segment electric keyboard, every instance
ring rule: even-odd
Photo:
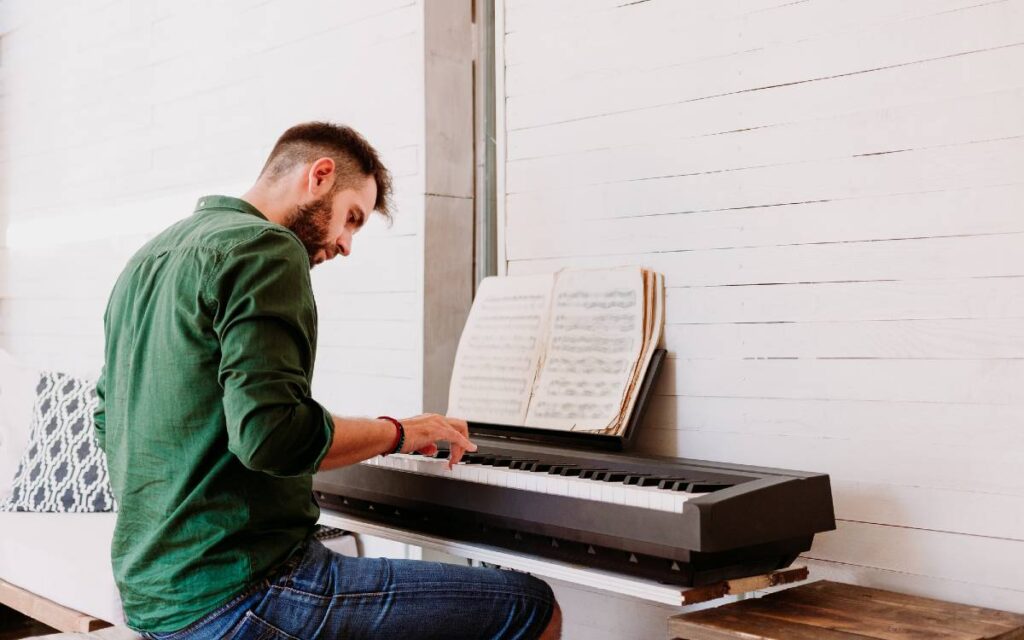
[[[666,352],[657,349],[640,386],[638,403],[623,433],[616,436],[469,422],[470,436],[479,447],[449,470],[446,450],[434,457],[395,454],[315,474],[313,481],[314,496],[321,506],[396,527],[464,541],[493,545],[520,552],[653,579],[673,585],[692,586],[760,574],[787,567],[801,553],[809,549],[815,534],[836,528],[828,475],[624,453],[642,420]]]
[[[836,528],[828,475],[629,454],[597,452],[558,446],[509,441],[477,434],[472,437],[479,448],[449,470],[443,450],[437,458],[418,455],[391,455],[316,474],[313,493],[321,506],[394,526],[635,575],[686,587],[763,573],[788,566],[802,552],[810,548],[814,534]]]

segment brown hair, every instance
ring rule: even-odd
[[[358,178],[371,175],[376,183],[377,190],[374,208],[390,222],[392,218],[391,204],[392,182],[390,173],[380,160],[377,152],[358,132],[347,126],[323,122],[308,122],[291,127],[278,138],[259,176],[275,180],[299,163],[312,162],[322,157],[331,157],[335,162],[336,183],[333,191],[353,186]]]

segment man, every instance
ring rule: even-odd
[[[402,420],[334,417],[310,397],[318,321],[308,272],[315,265],[351,252],[353,238],[373,210],[389,217],[390,177],[374,149],[352,128],[317,122],[291,127],[276,143],[255,185],[241,198],[210,196],[200,199],[195,213],[159,234],[132,257],[115,284],[105,314],[105,364],[97,388],[100,401],[95,415],[98,441],[107,454],[110,476],[119,511],[112,546],[113,568],[128,625],[149,638],[512,638],[557,637],[561,617],[547,584],[519,573],[421,562],[343,557],[311,538],[319,513],[311,492],[312,473],[395,451],[436,453],[438,441],[450,442],[452,464],[474,449],[464,421],[428,414]]]

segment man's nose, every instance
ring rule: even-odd
[[[344,237],[339,238],[337,245],[340,254],[346,257],[350,256],[352,239],[349,236],[348,238]]]

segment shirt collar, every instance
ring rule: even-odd
[[[208,195],[200,198],[197,202],[195,213],[215,209],[226,209],[255,215],[265,220],[269,219],[255,207],[246,201],[239,198],[219,195]]]

